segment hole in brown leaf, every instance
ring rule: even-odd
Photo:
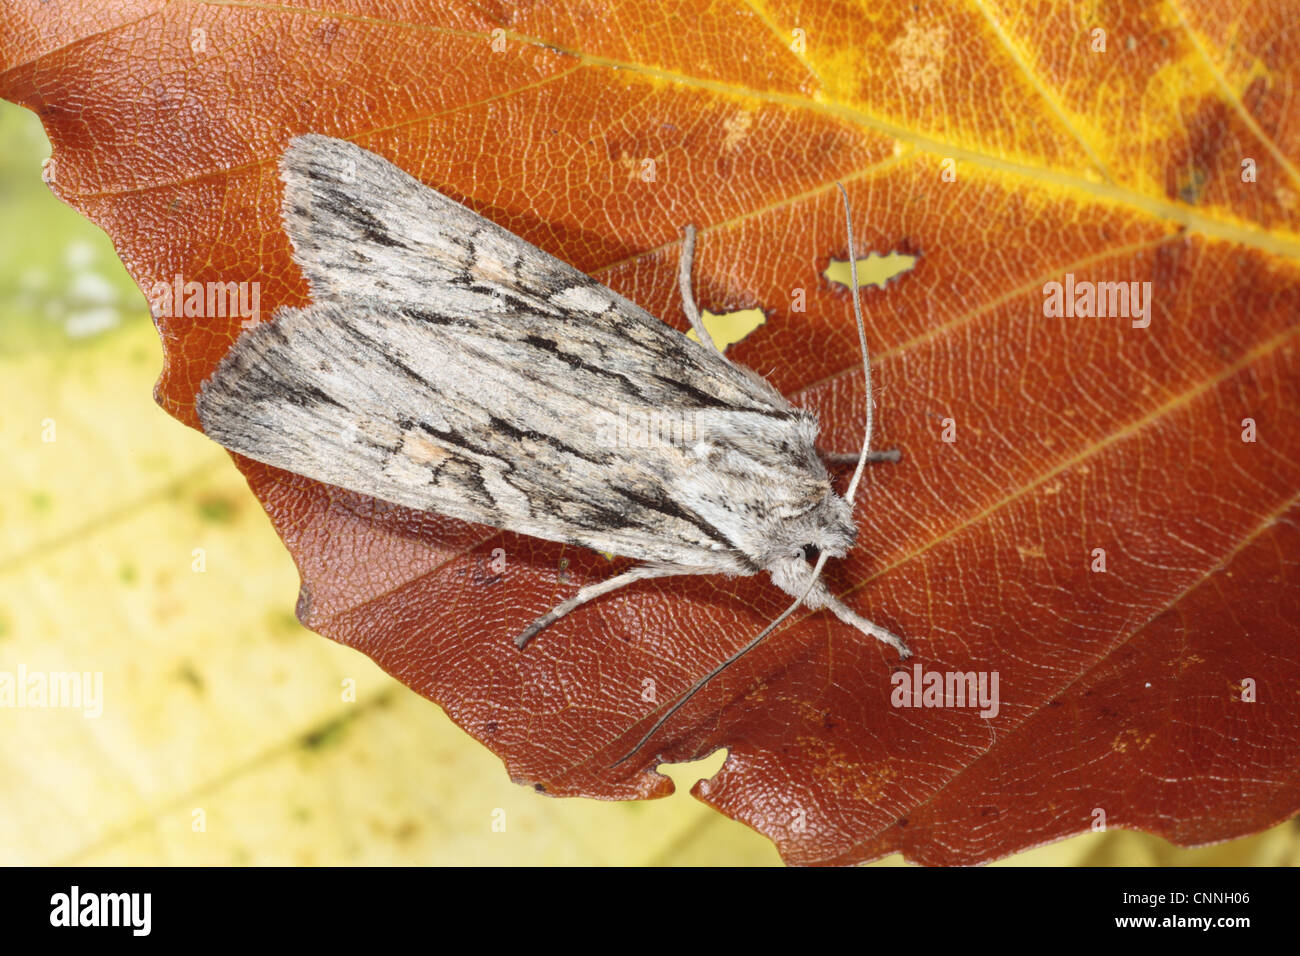
[[[714,314],[706,310],[702,310],[702,319],[706,329],[719,349],[725,351],[727,347],[744,339],[767,320],[762,309],[753,308],[721,314]],[[698,337],[693,329],[687,332],[687,337],[699,342]]]
[[[859,285],[864,288],[873,284],[883,288],[889,280],[912,269],[920,257],[893,252],[883,255],[873,252],[866,257],[857,259]],[[833,259],[822,275],[830,281],[851,288],[851,274],[848,260]]]

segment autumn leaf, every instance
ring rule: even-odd
[[[1297,811],[1300,752],[1300,421],[1297,63],[1284,4],[906,5],[701,5],[689,12],[633,3],[440,6],[439,12],[358,0],[331,7],[135,2],[10,5],[0,24],[0,94],[39,113],[55,150],[46,177],[59,195],[105,229],[144,294],[193,281],[255,288],[257,315],[156,315],[166,359],[156,398],[177,419],[195,427],[194,394],[248,321],[308,300],[279,218],[278,158],[292,134],[321,131],[361,144],[684,329],[674,276],[682,225],[700,228],[695,292],[714,314],[761,308],[766,319],[727,353],[821,416],[827,446],[854,448],[865,405],[848,291],[822,273],[848,255],[835,183],[844,182],[853,201],[859,248],[916,257],[913,269],[864,296],[877,372],[880,444],[902,449],[902,463],[872,468],[858,500],[859,548],[827,569],[828,582],[852,607],[907,638],[917,657],[904,664],[826,614],[803,612],[681,710],[631,762],[611,767],[677,695],[781,612],[788,599],[764,578],[651,581],[582,609],[517,653],[510,640],[535,615],[626,562],[394,507],[241,459],[237,461],[300,568],[300,618],[319,633],[365,652],[502,757],[513,778],[550,794],[623,799],[665,795],[670,785],[652,766],[728,748],[724,769],[694,791],[709,804],[770,836],[789,863],[851,863],[899,850],[918,863],[975,863],[1100,825],[1144,829],[1189,845],[1252,833]],[[984,702],[918,693],[972,674]]]

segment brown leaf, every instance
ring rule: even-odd
[[[826,445],[854,448],[864,408],[848,294],[820,273],[846,250],[834,181],[850,188],[862,247],[920,255],[914,271],[865,297],[878,373],[881,444],[903,449],[903,463],[871,469],[859,501],[860,548],[827,575],[849,604],[909,639],[922,674],[998,675],[998,707],[896,707],[900,677],[917,673],[825,614],[803,613],[684,708],[633,762],[609,768],[672,698],[778,614],[787,600],[764,578],[652,581],[582,609],[517,653],[509,639],[540,611],[619,567],[600,555],[391,507],[247,461],[238,461],[302,570],[301,618],[320,633],[364,651],[502,756],[514,778],[549,793],[626,799],[666,793],[651,764],[730,748],[724,770],[696,788],[702,799],[769,835],[791,863],[857,862],[899,849],[918,863],[979,862],[1105,822],[1193,844],[1251,833],[1296,812],[1300,659],[1300,441],[1297,333],[1298,53],[1285,5],[1107,4],[1076,11],[1011,4],[792,7],[701,4],[692,15],[637,3],[456,5],[412,18],[410,6],[354,0],[324,10],[279,6],[136,3],[25,6],[0,20],[0,94],[40,113],[54,146],[53,187],[108,232],[142,290],[177,281],[259,283],[262,312],[307,301],[280,223],[275,163],[290,135],[310,130],[353,139],[684,329],[673,276],[682,224],[701,227],[696,294],[713,312],[761,306],[768,321],[729,353],[821,416]],[[240,317],[159,317],[166,358],[157,400],[191,426],[195,391],[240,331]],[[1069,276],[1088,282],[1150,282],[1151,322],[1045,315],[1045,285]]]

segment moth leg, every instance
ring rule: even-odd
[[[818,578],[806,592],[807,580],[800,577],[808,572],[807,566],[796,567],[776,566],[768,569],[776,583],[789,593],[804,594],[803,605],[814,610],[827,609],[842,621],[859,631],[896,649],[903,660],[911,655],[904,641],[892,632],[860,616],[829,591],[824,582]]]
[[[860,456],[860,452],[834,452],[818,449],[820,455],[827,463],[835,465],[856,465]],[[897,462],[901,460],[901,452],[897,449],[869,451],[866,459],[869,463],[880,462]]]
[[[695,245],[696,233],[695,228],[689,224],[684,227],[684,239],[679,266],[679,284],[684,310],[691,325],[701,342],[720,355],[722,353],[703,324],[701,313],[693,295],[691,280],[691,271]]]
[[[841,620],[863,633],[896,649],[901,660],[910,657],[911,653],[902,639],[888,630],[858,615],[830,593],[823,590],[822,605],[833,613]]]
[[[716,573],[716,569],[701,568],[687,565],[649,564],[635,567],[622,574],[582,588],[571,598],[562,602],[538,618],[515,638],[516,646],[522,649],[538,632],[587,602],[638,581],[651,578],[689,574]]]

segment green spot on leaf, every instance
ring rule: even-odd
[[[210,496],[199,500],[197,504],[199,515],[205,521],[213,523],[230,523],[233,519],[235,511],[235,506],[230,500],[222,497]]]
[[[351,716],[343,716],[330,721],[316,730],[304,735],[301,741],[301,746],[304,750],[317,751],[336,744],[341,741],[347,725],[351,720]]]
[[[205,683],[202,677],[189,661],[183,661],[177,670],[176,675],[177,679],[188,684],[194,689],[196,693],[201,694],[205,688]]]

